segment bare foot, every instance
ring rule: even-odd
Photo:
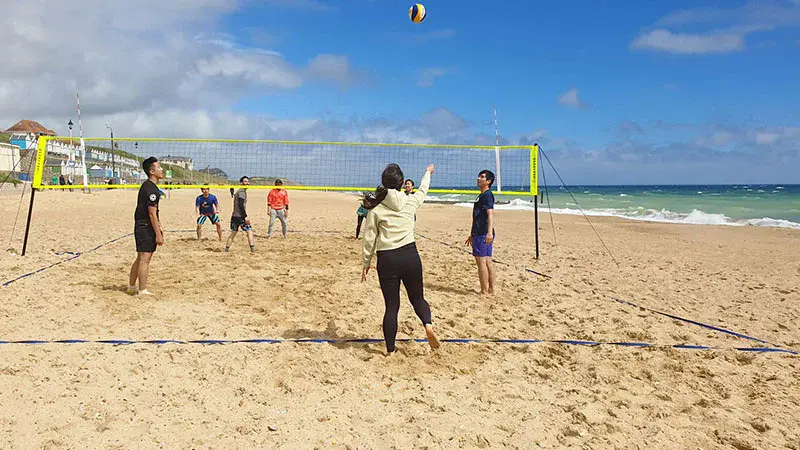
[[[440,343],[434,332],[432,325],[428,324],[425,328],[426,333],[429,344],[432,349],[437,349],[440,347]]]

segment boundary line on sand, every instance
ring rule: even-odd
[[[344,345],[342,344],[371,344],[384,343],[384,339],[373,338],[338,339],[316,338],[275,339],[267,338],[254,338],[234,340],[211,339],[191,340],[157,339],[151,340],[130,340],[118,339],[96,340],[73,339],[55,340],[0,340],[0,345],[14,345],[91,344],[124,345],[146,344],[163,345],[169,344],[186,345],[192,344],[209,345],[254,344],[274,344],[297,343]],[[440,343],[469,344],[507,344],[518,345],[541,344],[558,344],[594,347],[601,346],[614,346],[642,348],[700,350],[725,350],[755,353],[785,353],[797,356],[798,352],[774,347],[736,347],[730,348],[684,344],[662,345],[640,342],[610,342],[575,340],[510,339],[450,338],[452,339],[441,339]],[[397,339],[398,342],[405,342],[428,343],[427,339],[410,339]]]
[[[735,348],[740,351],[781,352],[797,355],[797,351],[785,349],[774,343],[723,328],[652,309],[612,296],[607,296],[617,302],[645,310],[649,312],[740,338],[769,345],[772,347]],[[606,342],[559,340],[555,341],[518,339],[510,340],[486,339],[455,339],[441,342],[466,343],[534,343],[546,342],[563,343],[577,345],[609,345],[647,347],[660,347],[656,344],[623,342]],[[56,255],[70,255],[70,257],[7,281],[1,285],[5,287],[15,282],[59,265],[76,259],[84,254],[93,252],[107,245],[133,235],[129,233],[102,243],[84,252],[72,252],[66,251],[56,252]],[[111,341],[94,341],[80,340],[58,341],[0,341],[0,344],[19,343],[88,343],[92,342],[103,343],[111,343]],[[212,340],[205,343],[231,343],[260,341],[273,343],[284,342],[317,342],[313,340],[278,340],[270,339],[262,340],[231,341]],[[123,340],[118,343],[190,343],[203,343],[203,341],[171,341],[167,340],[147,341],[133,341]],[[324,339],[319,342],[333,343],[375,342],[371,339],[341,340]],[[423,238],[469,254],[468,250],[455,247],[451,244],[416,233]],[[671,348],[720,349],[716,347],[703,346],[670,345]],[[549,279],[552,277],[524,267],[524,270]],[[191,232],[195,230],[167,230],[171,233]],[[493,261],[499,264],[510,266],[510,264],[498,261]],[[423,343],[427,340],[417,340]]]

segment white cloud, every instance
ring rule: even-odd
[[[675,34],[665,29],[656,29],[635,39],[630,45],[631,49],[655,50],[681,54],[726,53],[744,49],[744,42],[743,35],[724,33],[703,35],[693,34]]]
[[[417,86],[424,87],[431,87],[434,83],[437,78],[442,76],[449,72],[445,69],[440,67],[434,67],[428,68],[421,69],[417,71],[418,77]]]
[[[203,135],[212,132],[231,137],[227,130],[250,134],[243,125],[259,127],[262,121],[230,113],[234,104],[247,95],[290,91],[318,79],[346,82],[352,73],[347,56],[322,55],[312,60],[310,67],[297,67],[288,62],[283,55],[268,48],[243,47],[231,35],[221,32],[219,26],[224,16],[240,9],[247,0],[144,0],[134,3],[117,0],[85,0],[80,2],[46,2],[47,15],[23,2],[4,2],[0,25],[4,32],[0,47],[5,63],[0,78],[0,128],[5,128],[23,118],[37,120],[61,131],[69,118],[76,122],[75,93],[80,92],[85,135],[105,135],[104,120],[113,121],[116,135]],[[324,3],[316,1],[268,0],[270,6],[328,10]]]
[[[784,144],[800,142],[800,127],[778,126],[749,131],[749,132],[746,138],[748,141],[760,146],[771,146],[780,143]]]
[[[771,2],[751,2],[740,7],[727,9],[713,7],[682,10],[671,13],[657,21],[649,30],[640,34],[629,45],[630,50],[650,50],[681,54],[693,54],[726,53],[743,50],[746,45],[746,38],[753,33],[770,31],[782,28],[800,28],[800,8],[786,4]],[[677,28],[692,26],[690,31],[674,31]],[[791,0],[796,5],[800,5],[797,0]],[[771,45],[762,43],[759,47]]]
[[[781,136],[776,133],[763,132],[759,132],[755,134],[755,142],[760,145],[770,145],[774,144],[778,141]]]
[[[260,3],[280,7],[285,7],[318,11],[332,11],[336,9],[336,7],[320,1],[312,0],[262,0]]]
[[[356,82],[359,77],[350,67],[349,58],[345,55],[321,54],[309,61],[308,67],[312,77],[325,80],[330,81],[340,86],[349,86]]]
[[[737,139],[737,136],[733,133],[725,131],[717,131],[709,135],[696,137],[692,142],[695,146],[703,148],[718,148],[723,147],[733,142]]]
[[[576,88],[572,88],[558,98],[558,103],[567,107],[572,108],[581,109],[587,107],[582,101],[579,96],[579,90]]]
[[[268,52],[246,51],[238,52],[230,51],[217,53],[197,62],[196,72],[193,76],[205,79],[231,80],[237,82],[279,89],[293,89],[298,87],[303,83],[300,75],[286,63],[280,55]]]

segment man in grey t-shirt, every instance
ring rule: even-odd
[[[225,251],[228,252],[233,240],[240,229],[248,233],[248,240],[250,247],[251,253],[254,253],[254,237],[251,224],[246,212],[247,194],[247,187],[250,183],[248,176],[243,176],[240,180],[241,188],[235,193],[233,198],[234,202],[232,215],[230,225],[231,233],[227,241]]]

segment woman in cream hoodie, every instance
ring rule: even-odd
[[[406,195],[402,190],[404,183],[404,176],[398,164],[389,164],[382,173],[381,184],[374,193],[369,193],[364,197],[363,206],[370,211],[367,217],[363,241],[363,259],[362,282],[366,280],[373,254],[377,253],[377,268],[379,280],[386,307],[383,322],[383,331],[388,353],[394,353],[397,328],[397,321],[400,305],[400,282],[404,284],[410,300],[417,315],[424,325],[430,346],[435,349],[440,346],[433,329],[430,308],[423,295],[423,277],[421,261],[416,247],[414,235],[415,213],[425,200],[429,188],[431,175],[435,170],[434,165],[429,165],[421,181],[418,191],[412,195]]]

